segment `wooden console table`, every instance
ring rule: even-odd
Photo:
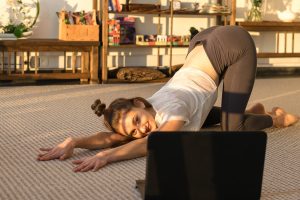
[[[0,41],[0,80],[34,79],[36,80],[41,79],[79,79],[83,82],[97,83],[99,82],[98,75],[98,48],[99,42],[66,41],[54,39],[21,39],[17,40],[5,40]],[[71,63],[72,70],[68,73],[65,68],[62,72],[44,72],[43,70],[39,70],[38,57],[38,52],[72,52],[72,56]],[[25,65],[27,65],[27,69],[29,69],[30,63],[28,62],[30,53],[34,53],[34,70],[25,70]],[[81,54],[81,61],[80,65],[81,69],[77,73],[76,66],[76,55],[80,52]],[[16,55],[20,56],[20,69],[17,71],[16,62]],[[24,57],[25,51],[27,56],[27,62],[24,62]],[[15,61],[12,65],[11,61],[13,57]],[[5,55],[7,57],[7,61],[5,64]],[[52,70],[57,71],[56,68]],[[12,69],[13,65],[15,67]]]
[[[274,57],[272,58],[281,57],[300,57],[300,52],[294,52],[295,41],[294,38],[295,33],[300,33],[300,22],[277,22],[267,21],[264,21],[260,22],[237,22],[237,24],[243,27],[248,31],[257,31],[262,32],[266,31],[271,32],[276,32],[276,38],[277,36],[276,43],[276,51],[274,52],[261,52],[256,55],[261,58],[265,58]],[[280,33],[284,33],[284,38],[285,42],[283,43],[285,44],[283,53],[279,52],[279,35]],[[291,33],[292,35],[292,50],[291,52],[287,52],[287,33]]]

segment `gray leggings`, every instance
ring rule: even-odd
[[[189,53],[197,44],[202,44],[212,64],[219,76],[220,80],[223,79],[223,87],[221,108],[214,107],[209,114],[204,125],[215,124],[221,122],[222,130],[226,131],[247,130],[259,130],[273,126],[272,118],[268,115],[260,114],[245,114],[246,107],[255,81],[257,63],[256,50],[255,45],[249,33],[239,26],[215,26],[207,29],[197,34],[191,41],[189,49]]]

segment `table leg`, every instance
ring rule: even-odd
[[[227,16],[224,16],[224,25],[227,25]]]
[[[276,53],[279,53],[279,32],[276,32]]]
[[[90,54],[90,60],[91,58],[90,67],[90,84],[94,84],[99,83],[98,74],[98,47],[96,46],[92,46]]]
[[[24,52],[19,52],[21,53],[20,57],[20,61],[21,63],[20,62],[21,66],[21,72],[23,76],[24,74]]]
[[[73,74],[76,73],[76,60],[77,52],[72,52],[72,56],[71,61],[72,59],[71,63],[72,71]]]
[[[38,56],[36,51],[35,53],[35,73],[37,76],[38,66]]]
[[[284,35],[285,40],[284,49],[284,53],[287,53],[287,32],[285,32]]]
[[[14,63],[13,65],[14,69],[13,67],[15,73],[17,73],[17,52],[15,51],[13,55],[13,59]]]
[[[68,52],[64,51],[64,71],[68,70],[67,69],[67,53]]]
[[[295,38],[295,32],[292,32],[292,53],[294,53],[294,49],[295,43],[294,44]]]
[[[81,52],[81,73],[89,73],[89,53],[85,52]],[[80,81],[82,84],[87,83],[88,83],[88,79],[80,79]]]
[[[27,64],[26,72],[30,72],[30,51],[27,51],[26,54],[26,59],[27,61],[26,66]]]
[[[5,60],[4,55],[4,51],[2,51],[1,54],[1,68],[2,68],[0,72],[0,74],[3,74],[4,72],[4,58]]]
[[[11,52],[8,52],[8,66],[7,64],[8,68],[7,67],[8,70],[8,75],[12,74],[11,73]]]

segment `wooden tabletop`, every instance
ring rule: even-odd
[[[18,39],[16,40],[0,40],[0,45],[7,45],[20,44],[29,45],[27,44],[42,45],[49,45],[53,44],[58,45],[66,45],[83,46],[95,46],[99,44],[99,42],[95,41],[68,41],[56,39]]]
[[[92,46],[93,47],[98,47],[100,43],[96,41],[67,41],[55,39],[19,39],[17,40],[0,40],[0,50],[5,51],[90,51]]]
[[[246,21],[244,22],[237,22],[237,24],[245,28],[246,30],[251,31],[285,31],[300,32],[300,22],[286,22],[274,21],[270,21],[252,22]]]

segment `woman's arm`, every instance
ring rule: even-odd
[[[119,134],[110,132],[101,132],[85,137],[72,138],[72,140],[74,143],[74,147],[77,148],[81,148],[93,150],[98,149],[106,148],[114,146],[117,146],[126,142],[128,142],[128,138]]]
[[[108,159],[107,160],[108,162],[112,162],[140,157],[145,156],[147,152],[147,141],[148,137],[143,137],[145,138],[138,139],[124,145],[120,146],[116,148],[110,149],[106,151],[99,153],[103,153]],[[156,131],[176,131],[180,130],[184,123],[184,121],[176,120],[172,120],[174,121],[169,121],[161,125]]]
[[[143,137],[145,138],[137,139],[126,144],[118,147],[106,150],[100,152],[94,156],[85,158],[78,160],[73,161],[73,163],[78,165],[73,170],[73,171],[78,172],[85,172],[91,170],[95,171],[106,165],[106,164],[118,161],[124,160],[131,159],[144,156],[147,154],[147,141],[148,137]],[[175,121],[169,121],[165,123],[156,130],[157,131],[176,131],[180,129],[183,125],[184,123],[185,122],[177,120],[173,120]]]
[[[61,143],[57,145],[53,148],[41,148],[40,150],[45,152],[39,154],[37,160],[41,161],[45,161],[54,159],[58,159],[63,160],[68,158],[72,156],[74,149],[75,148],[96,149],[106,148],[122,144],[128,141],[126,137],[119,134],[108,132],[101,132],[90,136],[75,138],[70,137]]]

